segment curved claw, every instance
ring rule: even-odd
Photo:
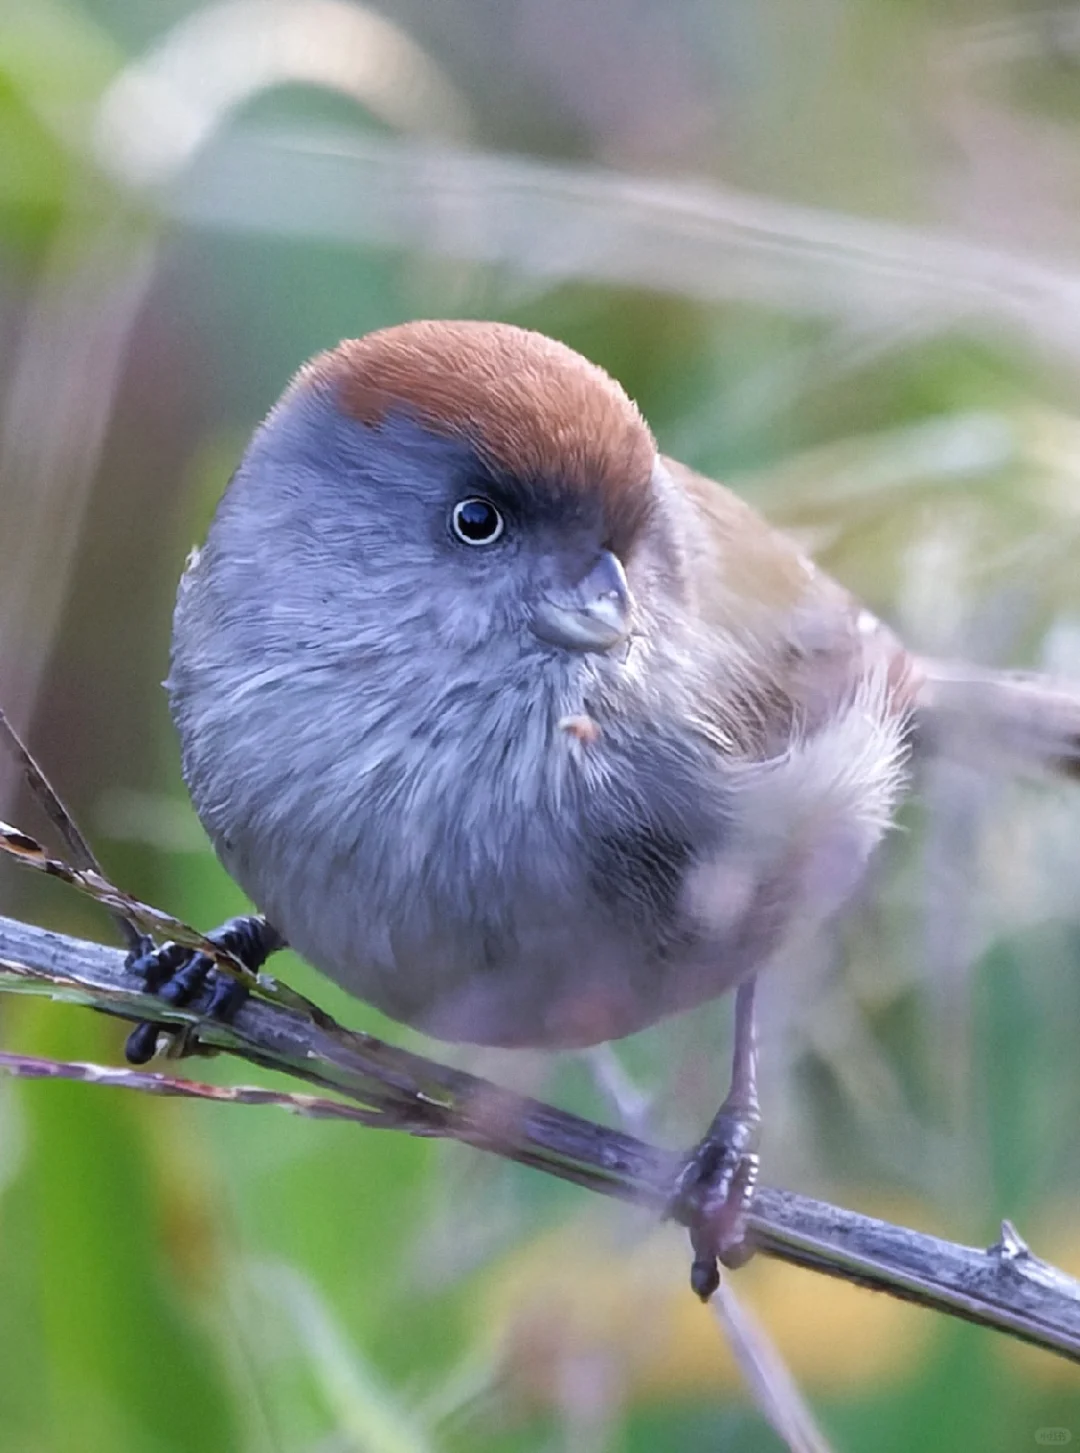
[[[218,971],[208,956],[175,943],[155,948],[151,940],[143,939],[139,950],[128,957],[128,968],[143,978],[148,988],[166,1003],[178,1006],[193,1004],[208,988],[209,996],[203,1012],[206,1017],[228,1022],[232,1019],[249,994],[248,986],[232,976]],[[208,936],[217,944],[239,958],[254,976],[271,952],[285,945],[281,935],[262,917],[245,917],[232,920]],[[146,1064],[156,1052],[160,1035],[167,1032],[167,1026],[148,1021],[138,1024],[127,1038],[124,1057],[132,1064]]]
[[[690,1275],[691,1288],[702,1301],[708,1301],[719,1285],[718,1262],[732,1269],[745,1264],[754,1253],[745,1225],[759,1171],[758,1149],[760,1117],[755,1109],[723,1108],[678,1175],[666,1210],[688,1226],[694,1257]]]
[[[141,1022],[129,1033],[124,1046],[124,1057],[128,1063],[137,1066],[148,1063],[155,1056],[161,1025],[149,1022]]]

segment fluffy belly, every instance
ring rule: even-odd
[[[444,1039],[502,1046],[572,1047],[618,1038],[717,996],[766,965],[786,940],[839,909],[859,881],[903,784],[904,736],[885,685],[870,679],[824,728],[765,763],[725,764],[706,743],[652,732],[606,731],[606,771],[566,771],[556,785],[535,768],[550,760],[523,740],[513,765],[493,753],[478,759],[475,773],[436,779],[423,752],[400,769],[393,762],[341,811],[358,771],[341,774],[342,790],[323,801],[308,794],[287,804],[290,830],[230,831],[225,864],[300,954],[352,993],[401,1021]]]
[[[620,1038],[719,995],[758,968],[784,937],[790,906],[780,884],[767,877],[738,874],[736,883],[712,869],[707,913],[685,901],[686,870],[652,863],[630,867],[624,851],[606,883],[582,869],[574,891],[544,881],[544,872],[488,888],[482,912],[463,883],[461,895],[410,890],[395,904],[378,905],[350,873],[350,889],[333,887],[333,873],[322,876],[320,893],[306,891],[302,874],[292,877],[292,892],[263,895],[252,882],[252,895],[299,953],[349,991],[395,1019],[444,1040],[507,1047],[572,1048]],[[310,903],[334,904],[334,912],[311,913]]]

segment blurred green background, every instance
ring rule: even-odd
[[[548,330],[612,370],[639,400],[667,451],[722,477],[807,540],[822,561],[925,651],[1080,673],[1080,8],[894,0],[378,0],[242,0],[200,8],[180,0],[0,0],[0,702],[29,738],[117,880],[142,897],[207,928],[241,906],[186,804],[162,691],[173,584],[249,434],[301,359],[340,338],[412,316],[496,316]],[[689,1297],[681,1235],[470,1151],[241,1107],[172,1103],[74,1085],[0,1083],[0,1450],[4,1453],[411,1453],[772,1449],[779,1446],[744,1389],[713,1318]],[[1007,1214],[1041,1253],[1080,1273],[1080,789],[930,768],[859,907],[819,953],[766,985],[764,1009],[765,1179],[984,1245]],[[1080,1375],[996,1336],[776,1265],[752,1264],[733,1283],[779,1345],[835,1448],[994,1453],[1080,1439]],[[620,1044],[612,1061],[457,1054],[480,1071],[608,1119],[617,1074],[644,1097],[638,1123],[669,1144],[691,1143],[711,1114],[726,1074],[727,1004]],[[0,1004],[2,1043],[42,1054],[117,1062],[123,1030],[105,1019],[40,1000]],[[93,937],[110,926],[72,895],[0,867],[0,909]],[[431,1050],[289,960],[281,972],[346,1021]],[[42,831],[7,762],[0,762],[0,815]],[[197,1074],[250,1079],[239,1065],[213,1062]]]

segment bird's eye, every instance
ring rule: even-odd
[[[503,517],[497,508],[486,499],[473,497],[458,502],[454,507],[451,519],[454,534],[464,543],[476,546],[492,544],[502,535],[505,527]]]

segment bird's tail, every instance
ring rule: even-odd
[[[922,748],[954,759],[986,763],[994,761],[1080,778],[1080,683],[1072,684],[1036,674],[1003,672],[922,658],[916,662],[921,678],[915,700],[916,736]]]

